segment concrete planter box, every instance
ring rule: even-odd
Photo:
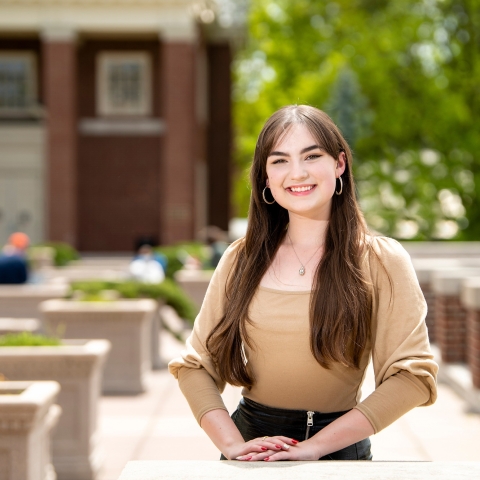
[[[101,389],[102,372],[110,346],[107,340],[64,340],[64,344],[59,346],[15,347],[0,347],[0,363],[2,373],[11,380],[56,380],[62,388],[57,401],[64,412],[53,437],[53,462],[59,480],[89,480],[94,479],[102,461],[98,448],[97,417],[97,407]]]
[[[20,285],[0,285],[0,314],[2,317],[25,318],[39,318],[39,304],[44,301],[51,299],[57,299],[64,298],[67,294],[69,290],[69,285],[45,285],[24,284]]]
[[[41,307],[46,329],[53,331],[64,328],[64,336],[71,338],[104,338],[110,340],[112,348],[106,363],[102,386],[103,393],[118,394],[136,394],[145,391],[144,376],[151,367],[151,347],[150,342],[151,324],[158,310],[158,304],[154,300],[143,299],[139,300],[123,300],[108,302],[88,302],[65,300],[55,300],[44,302]]]
[[[199,307],[202,305],[208,286],[213,275],[213,270],[180,270],[175,273],[175,279],[180,286],[195,304]]]
[[[0,335],[11,333],[17,333],[26,332],[35,333],[39,331],[41,327],[41,322],[38,320],[33,318],[29,319],[19,318],[0,318]]]
[[[55,472],[51,462],[50,435],[52,429],[56,424],[61,413],[61,408],[54,404],[60,388],[57,382],[49,381],[47,382],[0,382],[0,479],[5,480],[55,480]]]

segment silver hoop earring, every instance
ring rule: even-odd
[[[343,182],[341,176],[339,176],[338,179],[340,182],[340,191],[335,190],[335,194],[337,195],[341,195],[343,190]]]
[[[262,194],[262,196],[265,203],[270,204],[272,204],[276,202],[275,199],[271,202],[267,201],[266,197],[265,196],[265,190],[270,187],[267,187],[267,186],[263,189]]]

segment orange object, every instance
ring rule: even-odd
[[[9,239],[8,243],[18,249],[26,249],[29,245],[30,241],[28,236],[25,234],[21,232],[17,232],[12,234],[9,238]]]

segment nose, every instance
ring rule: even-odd
[[[292,180],[296,181],[304,179],[308,176],[308,172],[307,172],[303,161],[295,160],[291,162],[291,167],[290,176]]]

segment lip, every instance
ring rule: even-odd
[[[294,196],[305,196],[310,194],[315,191],[315,190],[317,186],[316,184],[302,184],[300,185],[293,185],[289,187],[286,188],[286,191],[290,194]],[[300,192],[295,192],[290,189],[293,188],[300,188],[303,187],[313,187],[309,190],[308,190]]]

